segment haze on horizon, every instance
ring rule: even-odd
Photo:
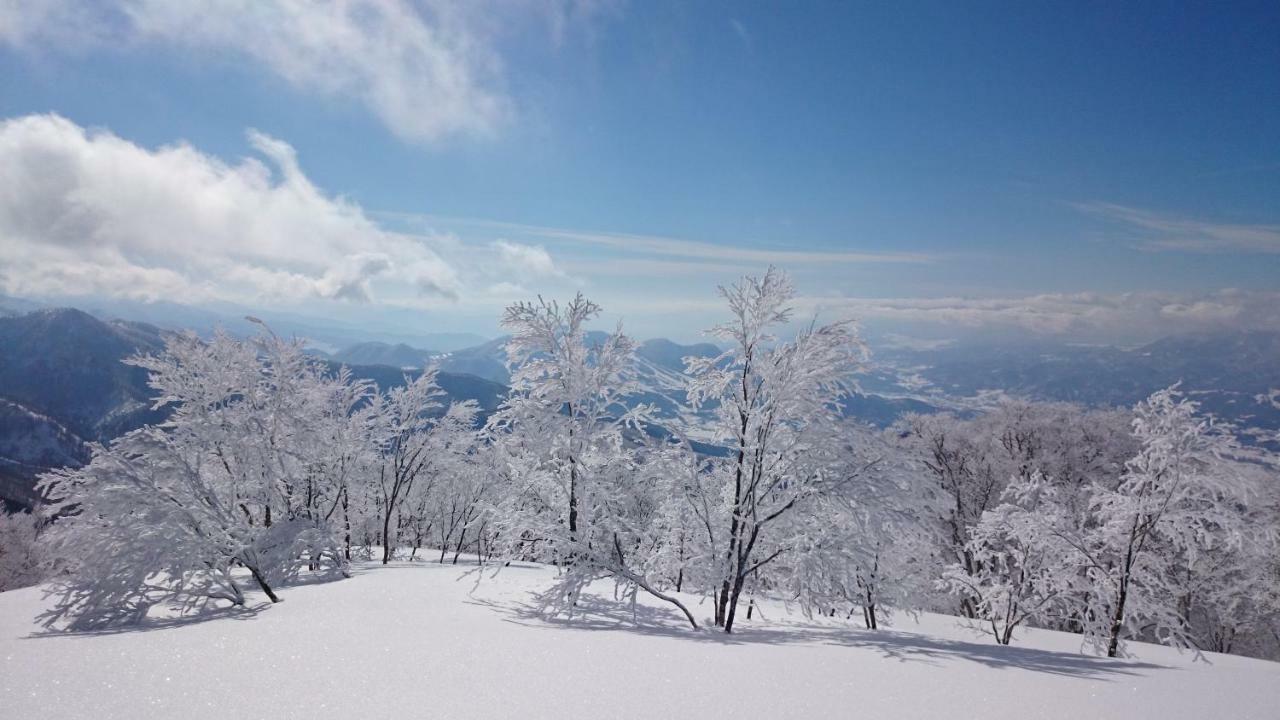
[[[502,306],[537,294],[562,299],[581,289],[637,336],[693,340],[719,316],[714,286],[777,264],[794,275],[807,313],[856,316],[879,328],[926,338],[985,331],[1128,344],[1186,330],[1280,328],[1280,5],[1187,6],[803,5],[782,15],[769,3],[475,2],[254,3],[197,3],[0,0],[0,294],[81,305],[157,302],[218,309],[251,308],[354,324],[495,335]]]

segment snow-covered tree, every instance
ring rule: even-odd
[[[374,490],[380,522],[383,547],[382,563],[389,563],[399,541],[400,519],[406,508],[426,513],[431,492],[441,475],[451,470],[458,457],[465,457],[473,450],[476,439],[475,426],[479,406],[473,401],[452,402],[445,408],[443,401],[445,394],[436,381],[436,370],[428,370],[411,379],[404,385],[375,396],[368,409],[373,447],[378,457]],[[405,524],[413,525],[416,520],[407,520]]]
[[[1007,401],[988,412],[969,419],[947,414],[907,416],[901,424],[905,447],[920,460],[935,491],[939,548],[976,583],[983,583],[981,561],[974,557],[970,534],[984,518],[984,514],[999,505],[1008,483],[1025,482],[1038,472],[1054,489],[1053,502],[1067,506],[1066,511],[1077,518],[1086,515],[1096,486],[1116,487],[1127,460],[1136,450],[1126,413],[1108,410],[1089,410],[1073,404]],[[972,594],[959,593],[961,614],[970,618],[978,617]],[[948,574],[955,580],[955,567]]]
[[[168,337],[163,355],[134,358],[130,362],[149,370],[149,383],[157,392],[156,407],[172,407],[171,417],[160,426],[143,428],[95,450],[92,461],[82,468],[51,473],[41,481],[56,521],[50,533],[57,556],[68,571],[59,577],[60,601],[49,621],[71,618],[82,625],[136,618],[155,602],[176,598],[191,606],[215,597],[241,605],[245,597],[233,570],[241,567],[272,602],[279,600],[272,585],[306,567],[347,572],[335,516],[347,470],[342,457],[353,445],[333,443],[333,423],[341,424],[368,391],[343,372],[336,376],[302,352],[301,344],[266,332],[252,341],[238,341],[220,332],[207,342],[189,334]]]
[[[1143,632],[1159,640],[1185,646],[1187,629],[1174,604],[1176,575],[1171,566],[1194,563],[1199,553],[1219,545],[1239,546],[1241,510],[1248,502],[1248,490],[1231,458],[1237,453],[1237,441],[1226,429],[1196,414],[1197,404],[1183,397],[1176,387],[1157,392],[1135,408],[1134,433],[1142,448],[1128,463],[1122,482],[1113,490],[1102,490],[1094,499],[1095,526],[1087,544],[1078,547],[1095,591],[1091,596],[1097,603],[1086,616],[1095,620],[1085,627],[1094,637],[1105,640],[1107,656],[1115,657],[1125,633]]]
[[[1025,624],[1044,625],[1069,613],[1072,567],[1062,559],[1071,549],[1057,537],[1070,519],[1054,485],[1037,470],[1028,478],[1015,477],[1003,491],[1001,504],[984,512],[978,523],[969,530],[964,554],[973,561],[970,567],[954,562],[943,573],[943,584],[968,600],[976,617],[988,623],[997,643],[1009,645],[1015,628]]]
[[[42,580],[47,572],[47,559],[40,537],[44,522],[41,516],[34,512],[7,513],[0,507],[0,592],[36,584]]]
[[[647,405],[626,402],[642,389],[634,373],[634,342],[619,329],[597,342],[589,341],[586,325],[600,314],[600,308],[580,294],[566,305],[541,300],[508,306],[502,323],[513,335],[506,348],[511,372],[511,391],[489,426],[500,449],[507,490],[492,512],[494,530],[506,556],[554,562],[563,568],[558,585],[545,595],[548,610],[572,612],[582,588],[596,579],[611,578],[633,593],[642,590],[679,608],[696,628],[692,614],[649,573],[653,551],[654,475],[646,471],[646,458],[636,445],[643,442],[643,427],[651,410]]]
[[[687,359],[692,404],[716,408],[715,441],[727,449],[729,456],[711,463],[712,485],[693,503],[711,508],[714,516],[705,524],[718,578],[713,591],[716,624],[731,633],[741,592],[751,577],[804,541],[802,535],[811,531],[807,516],[815,500],[838,489],[845,481],[836,447],[840,399],[851,387],[852,377],[866,351],[851,322],[806,326],[790,342],[780,342],[772,334],[791,320],[794,291],[787,275],[771,267],[762,277],[746,277],[732,287],[719,289],[733,315],[731,321],[712,329],[709,334],[732,347],[717,357]]]
[[[866,628],[875,629],[897,609],[913,610],[924,603],[940,570],[931,531],[932,499],[922,492],[913,463],[881,436],[848,421],[841,440],[844,484],[813,500],[805,510],[808,532],[799,527],[797,551],[777,559],[768,580],[799,601],[805,613],[852,614],[860,610]]]

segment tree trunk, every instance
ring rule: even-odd
[[[347,489],[344,487],[342,491],[342,505],[344,521],[344,552],[345,560],[351,561],[351,527],[348,509],[348,496]]]
[[[1119,584],[1118,594],[1110,628],[1107,657],[1114,658],[1118,653],[1119,637],[1123,627],[1125,608],[1135,555],[1135,545],[1139,524],[1139,518],[1135,516],[1129,539]]]
[[[574,443],[574,432],[573,423],[575,416],[575,411],[571,403],[569,409],[570,418],[569,431],[569,455],[570,477],[568,507],[568,527],[571,544],[576,543],[577,535],[578,508],[577,503],[577,467]]]
[[[733,584],[733,588],[730,595],[724,627],[725,633],[731,633],[736,613],[736,609],[745,579],[740,576],[738,576]]]
[[[1112,658],[1117,657],[1119,640],[1123,625],[1125,605],[1127,599],[1128,579],[1127,574],[1122,577],[1115,610],[1113,614],[1108,644],[1107,657]]]
[[[459,537],[459,539],[455,547],[455,552],[453,557],[452,564],[456,565],[458,562],[462,549],[463,549],[466,535],[466,529],[464,526]]]
[[[726,614],[731,586],[730,582],[727,578],[722,584],[720,591],[713,598],[715,615],[714,620],[714,624],[718,627],[724,627],[726,620]]]
[[[382,564],[388,564],[394,549],[390,536],[391,513],[389,510],[384,514],[383,523],[383,551]]]
[[[256,582],[272,603],[277,603],[281,600],[274,592],[267,582],[265,578],[256,565],[246,565]]]

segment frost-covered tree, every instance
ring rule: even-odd
[[[943,584],[967,599],[976,617],[988,623],[997,643],[1009,645],[1015,628],[1025,624],[1044,625],[1069,613],[1072,568],[1062,560],[1071,549],[1058,538],[1070,519],[1055,487],[1037,470],[1028,478],[1015,477],[1003,491],[1001,504],[984,512],[978,523],[970,529],[964,552],[972,561],[970,567],[954,562],[943,572]]]
[[[987,512],[999,505],[1009,482],[1026,482],[1037,472],[1054,487],[1054,502],[1065,505],[1072,516],[1085,516],[1096,486],[1116,487],[1127,460],[1136,450],[1126,413],[1107,410],[1089,410],[1073,404],[1006,401],[987,413],[969,419],[947,414],[907,416],[900,426],[906,448],[919,459],[934,489],[939,546],[976,583],[981,583],[981,560],[974,557],[970,534]],[[978,617],[972,594],[959,593],[961,614],[970,618]],[[955,580],[955,567],[948,574]]]
[[[347,473],[342,456],[352,446],[334,442],[334,423],[341,425],[368,391],[343,372],[336,375],[303,353],[301,344],[266,332],[252,341],[238,341],[220,332],[207,342],[189,334],[169,337],[163,354],[129,360],[149,371],[149,384],[157,393],[156,407],[170,407],[173,413],[164,424],[135,431],[96,451],[84,468],[54,472],[41,481],[56,520],[50,533],[54,549],[68,571],[59,577],[60,600],[49,621],[71,618],[80,625],[136,618],[155,602],[174,598],[190,606],[214,598],[241,604],[245,600],[236,571],[241,567],[272,602],[279,600],[272,585],[306,568],[347,572],[335,515]]]
[[[628,401],[642,389],[634,371],[634,342],[619,329],[595,343],[588,338],[586,325],[600,314],[600,308],[580,294],[565,305],[541,300],[508,306],[502,323],[513,335],[506,348],[511,372],[511,391],[489,426],[495,442],[499,444],[507,490],[492,510],[493,526],[505,556],[554,562],[563,569],[556,587],[544,595],[548,610],[572,612],[582,589],[596,579],[611,578],[635,595],[642,590],[679,608],[695,628],[694,616],[650,574],[654,551],[655,478],[640,447],[651,407]]]
[[[923,493],[913,463],[882,437],[850,422],[841,441],[845,480],[841,486],[817,498],[806,509],[810,533],[797,535],[804,545],[775,563],[769,579],[798,600],[806,613],[860,612],[867,629],[875,629],[896,610],[920,608],[940,571],[931,530],[932,499]]]
[[[1248,504],[1248,488],[1232,458],[1239,453],[1235,437],[1211,419],[1196,415],[1197,404],[1183,397],[1176,387],[1157,392],[1136,407],[1133,428],[1142,449],[1129,461],[1119,487],[1101,490],[1093,500],[1094,525],[1084,541],[1074,544],[1093,589],[1085,632],[1105,644],[1107,656],[1115,657],[1126,634],[1151,636],[1159,641],[1188,646],[1187,626],[1177,609],[1178,566],[1189,566],[1197,562],[1199,554],[1216,547],[1240,547],[1242,510]]]
[[[1131,440],[1106,428],[1111,415],[1081,412],[1059,416],[1056,426],[1042,426],[1030,446],[1028,478],[1015,466],[1004,466],[1010,475],[999,505],[987,510],[968,530],[962,561],[953,562],[944,575],[944,584],[967,600],[975,616],[990,624],[997,641],[1008,644],[1014,628],[1025,623],[1081,631],[1110,656],[1117,655],[1126,636],[1188,647],[1221,647],[1265,605],[1259,582],[1251,582],[1248,566],[1270,532],[1252,532],[1249,524],[1271,525],[1250,508],[1258,484],[1247,479],[1263,467],[1259,454],[1243,451],[1228,428],[1196,414],[1196,404],[1182,397],[1175,387],[1155,393],[1133,410]],[[1131,448],[1131,455],[1117,474],[1115,456]],[[1052,413],[1049,407],[1031,414]]]
[[[282,580],[304,567],[317,568],[323,559],[333,569],[345,572],[345,553],[336,530],[336,509],[352,465],[350,444],[335,443],[336,435],[352,431],[344,426],[353,410],[368,398],[372,390],[368,383],[356,382],[346,372],[333,373],[327,365],[305,354],[300,341],[281,339],[265,327],[260,336],[244,342],[218,332],[208,343],[190,334],[169,339],[163,355],[135,358],[129,362],[149,370],[149,384],[158,392],[157,407],[171,406],[173,415],[163,427],[179,447],[209,462],[203,471],[220,492],[234,498],[240,518],[252,531],[264,574]]]
[[[45,491],[53,499],[50,508],[62,515],[50,531],[52,546],[68,570],[55,581],[59,601],[47,621],[69,620],[74,628],[139,620],[156,603],[177,598],[188,608],[197,608],[209,599],[224,599],[241,606],[246,599],[233,570],[241,565],[274,603],[278,599],[270,585],[259,548],[259,532],[242,516],[236,490],[215,478],[201,452],[188,452],[173,436],[157,428],[145,428],[126,435],[107,448],[97,448],[89,465],[76,470],[56,471],[45,478]]]
[[[496,466],[498,454],[494,445],[480,446],[476,453],[447,477],[436,502],[434,520],[440,529],[439,535],[442,563],[449,547],[453,546],[453,562],[457,563],[462,551],[468,547],[474,547],[477,558],[483,563],[489,534],[489,513],[501,475]]]
[[[40,537],[44,522],[41,516],[34,512],[7,513],[0,508],[0,592],[36,584],[43,580],[47,570],[47,561]]]
[[[739,600],[748,579],[801,543],[813,502],[844,484],[836,442],[841,397],[851,388],[853,374],[866,351],[851,322],[806,326],[789,342],[780,342],[772,334],[791,320],[794,291],[787,275],[771,267],[762,277],[745,277],[737,285],[719,290],[729,305],[731,320],[710,330],[710,334],[731,347],[717,357],[687,359],[692,404],[716,408],[715,441],[728,450],[728,457],[711,463],[712,484],[694,502],[712,509],[713,517],[705,525],[718,579],[713,591],[716,624],[731,633]]]
[[[394,554],[399,538],[401,516],[408,509],[426,513],[430,494],[440,476],[454,467],[458,458],[467,456],[473,449],[476,439],[475,426],[479,406],[473,401],[452,402],[446,409],[443,400],[445,393],[437,383],[435,370],[427,370],[401,386],[375,396],[368,409],[373,446],[378,458],[374,489],[380,522],[383,547],[382,562],[387,564]],[[408,519],[404,524],[412,526],[416,520]]]

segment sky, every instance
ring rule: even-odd
[[[989,332],[1125,343],[1175,332],[1228,328],[1280,330],[1280,5],[1272,3],[903,3],[436,0],[214,0],[203,4],[144,0],[0,0],[0,294],[75,302],[103,298],[266,309],[378,326],[420,324],[423,330],[497,335],[502,307],[516,300],[584,293],[637,336],[692,340],[726,314],[715,287],[775,265],[794,276],[799,318],[850,316],[918,338]]]

